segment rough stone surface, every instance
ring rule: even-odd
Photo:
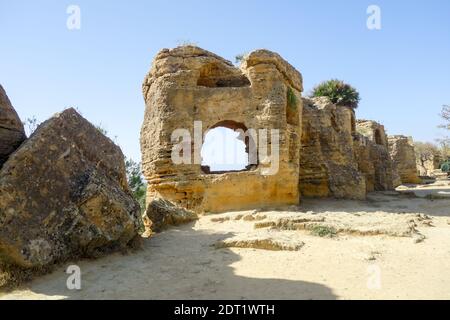
[[[240,234],[230,238],[216,242],[215,246],[216,249],[229,248],[248,248],[265,250],[276,251],[298,251],[304,246],[304,242],[297,239],[293,239],[292,237],[282,235],[279,233],[274,234],[258,233],[254,232],[249,234]]]
[[[26,138],[23,125],[12,105],[2,86],[0,84],[0,169],[6,161],[11,153],[15,151]]]
[[[400,184],[400,181],[395,164],[390,156],[387,136],[385,132],[384,126],[374,121],[366,120],[357,120],[356,125],[356,131],[360,136],[355,138],[355,150],[357,150],[357,157],[360,170],[366,175],[366,187],[368,192],[373,191],[380,191],[391,190]]]
[[[390,155],[393,160],[396,167],[402,183],[411,183],[416,184],[421,182],[421,179],[418,177],[416,156],[413,143],[411,138],[404,136],[396,135],[398,136],[389,136],[388,139]]]
[[[332,230],[337,236],[342,234],[363,236],[386,235],[400,237],[410,237],[421,234],[417,229],[418,226],[429,226],[431,219],[429,216],[418,214],[393,214],[380,211],[356,215],[354,213],[342,212],[329,212],[319,213],[315,212],[301,213],[287,213],[277,212],[277,214],[268,214],[267,219],[254,224],[255,229],[269,228],[273,230],[282,230],[313,231],[317,228],[322,228],[325,230]]]
[[[302,196],[309,197],[328,197],[358,199],[364,199],[366,194],[365,177],[358,170],[358,165],[353,147],[353,136],[355,129],[355,115],[352,109],[344,107],[338,107],[330,102],[325,96],[319,98],[303,99],[303,129],[300,156],[300,191]]]
[[[144,222],[146,229],[147,235],[149,230],[155,232],[159,232],[165,229],[170,226],[178,225],[191,222],[198,219],[198,217],[194,212],[186,210],[182,208],[177,207],[170,202],[166,200],[162,199],[155,199],[150,202],[147,206],[146,211],[144,215]]]
[[[127,184],[123,155],[120,148],[72,109],[68,109],[40,125],[33,135],[8,159],[0,173],[0,256],[4,262],[26,268],[38,268],[70,258],[96,256],[101,253],[127,246],[138,234],[138,230],[141,226],[139,205],[132,197]]]
[[[213,212],[269,206],[299,204],[298,179],[302,105],[301,99],[302,81],[301,74],[277,54],[266,50],[258,50],[251,53],[244,58],[239,70],[233,64],[214,54],[194,46],[185,46],[170,50],[164,49],[157,54],[150,71],[143,83],[143,93],[146,104],[146,111],[141,133],[141,141],[143,173],[148,183],[148,204],[153,199],[162,198],[170,201],[176,205],[197,212]],[[171,135],[176,128],[187,129],[192,137],[194,136],[194,121],[202,121],[202,136],[209,129],[220,125],[233,128],[262,129],[278,129],[280,138],[280,156],[279,169],[275,175],[267,175],[270,164],[264,159],[258,159],[258,164],[246,171],[217,174],[208,174],[203,171],[200,164],[200,146],[194,146],[191,152],[193,163],[175,165],[171,160],[172,145]]]
[[[416,156],[416,165],[419,176],[422,176],[435,177],[435,174],[439,171],[436,171],[440,169],[440,165],[442,161],[442,158],[440,154],[436,152],[426,152],[428,153],[418,155],[417,153]]]

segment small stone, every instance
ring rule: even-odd
[[[414,243],[419,243],[423,242],[426,238],[424,235],[420,234],[416,234],[412,236],[413,242]]]

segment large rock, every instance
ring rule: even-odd
[[[298,179],[302,105],[301,97],[302,85],[302,78],[299,72],[277,54],[266,50],[258,50],[251,53],[244,58],[240,69],[236,68],[232,63],[212,53],[197,47],[183,46],[171,50],[165,49],[159,52],[153,62],[152,68],[143,83],[143,93],[146,104],[146,111],[141,133],[141,142],[143,173],[148,182],[148,203],[157,198],[168,200],[180,207],[197,212],[214,212],[283,205],[294,205],[299,203]],[[170,138],[175,129],[186,129],[194,138],[194,121],[202,121],[201,136],[209,129],[221,126],[232,129],[279,130],[280,144],[278,170],[269,175],[270,165],[266,158],[258,158],[257,164],[242,172],[211,173],[198,162],[201,146],[193,145],[191,163],[175,164],[171,158],[174,144]]]
[[[139,205],[132,197],[127,184],[124,163],[124,157],[119,147],[83,118],[73,109],[68,109],[40,125],[33,135],[13,154],[5,164],[0,174],[0,256],[4,262],[26,268],[37,268],[71,258],[96,256],[101,253],[125,247],[135,239],[141,226]]]
[[[418,175],[417,167],[417,163],[415,151],[412,139],[405,136],[397,135],[395,136],[389,136],[388,139],[390,155],[394,162],[396,166],[402,183],[409,183],[416,184],[422,182]]]
[[[191,222],[198,219],[198,217],[195,213],[176,206],[169,201],[162,199],[153,199],[147,206],[144,216],[144,222],[146,229],[146,233],[149,234],[152,232],[159,232],[165,229],[170,226],[175,226]]]
[[[15,151],[26,138],[23,125],[12,105],[2,86],[0,84],[0,169],[11,153]]]
[[[300,190],[303,197],[328,197],[358,199],[364,199],[366,195],[365,177],[358,171],[358,165],[353,148],[353,136],[355,128],[355,117],[352,108],[340,107],[333,104],[325,97],[303,99],[303,131],[301,143],[300,162]]]

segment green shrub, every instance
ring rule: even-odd
[[[340,80],[333,79],[321,83],[313,89],[312,96],[315,97],[325,96],[329,98],[331,102],[339,106],[345,106],[353,108],[357,108],[360,100],[359,92],[356,89]]]
[[[141,171],[141,164],[136,162],[131,159],[126,159],[125,164],[128,183],[131,190],[134,198],[140,205],[142,211],[145,211],[146,185],[143,178]]]
[[[319,225],[314,225],[310,230],[312,235],[322,237],[329,237],[329,238],[333,237],[337,235],[337,231],[332,227]]]
[[[441,170],[444,172],[445,172],[449,173],[450,171],[450,161],[446,161],[448,162],[444,162],[441,166]]]
[[[297,98],[292,88],[288,86],[287,93],[288,106],[293,109],[297,109]]]

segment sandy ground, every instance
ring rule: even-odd
[[[282,211],[265,211],[237,212],[203,217],[193,224],[172,228],[145,241],[143,250],[127,255],[116,254],[94,261],[76,261],[82,272],[82,290],[67,290],[65,266],[12,292],[0,295],[0,299],[450,299],[450,198],[445,200],[445,195],[450,193],[448,182],[425,187],[401,187],[403,195],[390,192],[371,194],[367,201],[304,200],[300,208],[289,208]],[[314,235],[307,226],[317,222],[334,229],[337,234],[332,237]],[[427,194],[443,194],[443,199],[429,200]],[[236,248],[232,246],[263,247],[280,251],[249,248]],[[262,221],[272,226],[261,228]],[[407,194],[416,191],[418,198]]]

